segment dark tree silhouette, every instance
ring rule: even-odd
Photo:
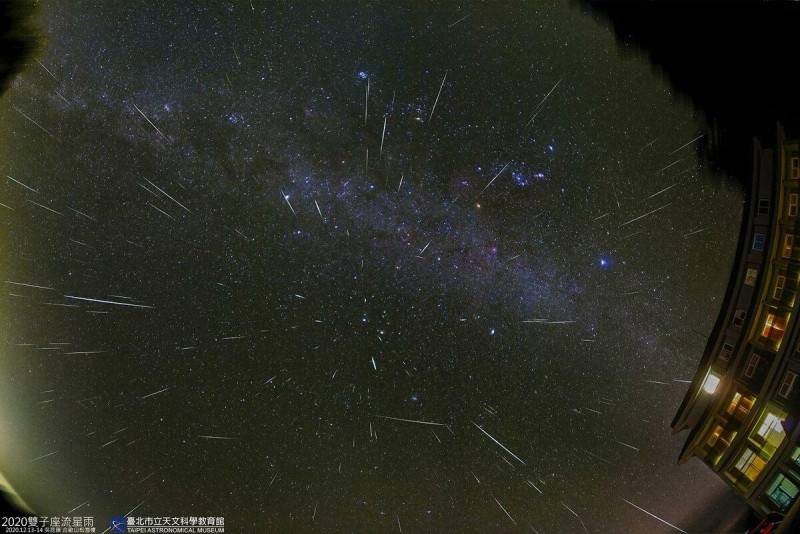
[[[25,64],[42,46],[43,38],[36,26],[34,20],[36,9],[33,2],[21,0],[0,0],[0,96],[8,89],[14,76],[24,68]]]
[[[797,30],[800,26],[800,3],[717,2],[606,2],[586,0],[594,14],[610,21],[623,50],[633,47],[641,49],[665,76],[676,91],[688,97],[709,122],[710,134],[703,145],[709,160],[718,168],[744,184],[750,184],[752,139],[756,135],[766,145],[773,143],[778,121],[782,123],[790,138],[800,134],[800,99],[797,92],[796,76],[798,51]]]

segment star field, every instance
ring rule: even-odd
[[[710,170],[695,151],[707,127],[639,54],[619,51],[611,31],[570,3],[437,5],[366,3],[253,3],[49,2],[41,7],[48,51],[18,78],[0,102],[0,205],[1,280],[0,470],[35,509],[60,514],[76,507],[102,518],[135,509],[141,515],[224,515],[230,532],[334,532],[628,532],[665,527],[630,503],[680,526],[697,525],[700,505],[722,493],[722,483],[696,465],[675,466],[679,444],[668,424],[692,376],[716,315],[733,257],[743,196],[736,186]]]

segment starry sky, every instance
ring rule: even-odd
[[[710,528],[704,509],[724,500],[723,485],[698,462],[675,465],[685,435],[671,436],[669,424],[697,365],[724,293],[738,233],[743,194],[729,179],[714,174],[697,154],[707,125],[636,50],[621,50],[610,29],[573,3],[443,3],[77,2],[44,2],[39,16],[48,40],[44,54],[26,68],[0,103],[0,471],[39,513],[95,515],[102,524],[112,515],[224,515],[229,531],[432,532],[588,532],[673,531],[641,508],[683,529]]]

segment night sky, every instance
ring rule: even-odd
[[[685,435],[671,436],[669,424],[696,368],[721,302],[735,247],[744,195],[729,179],[713,174],[697,154],[706,125],[637,51],[620,49],[611,31],[573,3],[501,4],[280,3],[78,2],[64,0],[40,8],[48,48],[12,85],[0,105],[0,471],[40,514],[94,515],[103,526],[110,515],[224,515],[229,532],[337,532],[589,532],[674,531],[644,511],[689,530],[722,495],[724,485],[699,462],[675,465]]]

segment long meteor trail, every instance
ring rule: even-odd
[[[109,304],[123,306],[142,308],[153,308],[153,306],[112,301],[82,297],[75,296],[69,295],[64,295],[65,298],[90,302],[94,302],[104,304]]]
[[[143,179],[146,181],[160,192],[170,200],[176,204],[189,213],[192,213],[188,208],[171,196],[158,186],[146,178]]]
[[[648,212],[624,223],[619,227],[623,227],[646,217],[666,208],[670,206],[673,203],[671,202],[667,204],[655,209]]]
[[[377,415],[376,417],[379,418],[397,421],[412,423],[428,425],[439,426],[447,426],[442,423],[418,420],[413,420],[407,419],[388,416]]]
[[[681,533],[687,534],[686,532],[678,527],[664,520],[631,502],[623,498],[623,501],[644,513]]]
[[[6,175],[6,179],[7,178],[21,186],[28,190],[29,190],[35,193],[38,193],[38,191],[30,187],[23,183],[8,175]]]
[[[443,77],[440,87],[433,105],[431,111],[428,121],[430,121],[431,120],[433,115],[444,85],[446,80],[447,72],[448,71],[446,71]]]
[[[167,387],[162,389],[143,396],[142,395],[141,399],[145,399],[159,394],[165,392],[171,388],[169,387]]]
[[[504,172],[506,168],[510,165],[511,161],[509,161],[486,185],[481,192],[482,193],[491,186],[494,181]]]
[[[40,289],[49,290],[54,290],[54,288],[32,284],[24,283],[9,281],[5,281],[5,283],[14,285]]]
[[[556,83],[540,102],[537,106],[533,115],[526,125],[526,127],[530,125],[536,118],[543,108],[545,103],[549,97],[555,90],[561,82],[563,80],[559,79]]]
[[[142,116],[155,130],[162,138],[166,139],[166,137],[156,125],[149,119],[135,103],[132,103],[133,106]]]
[[[507,452],[517,460],[524,465],[526,465],[525,461],[524,461],[492,436],[481,427],[474,422],[472,422],[474,426],[480,430],[484,434],[504,450]]]

